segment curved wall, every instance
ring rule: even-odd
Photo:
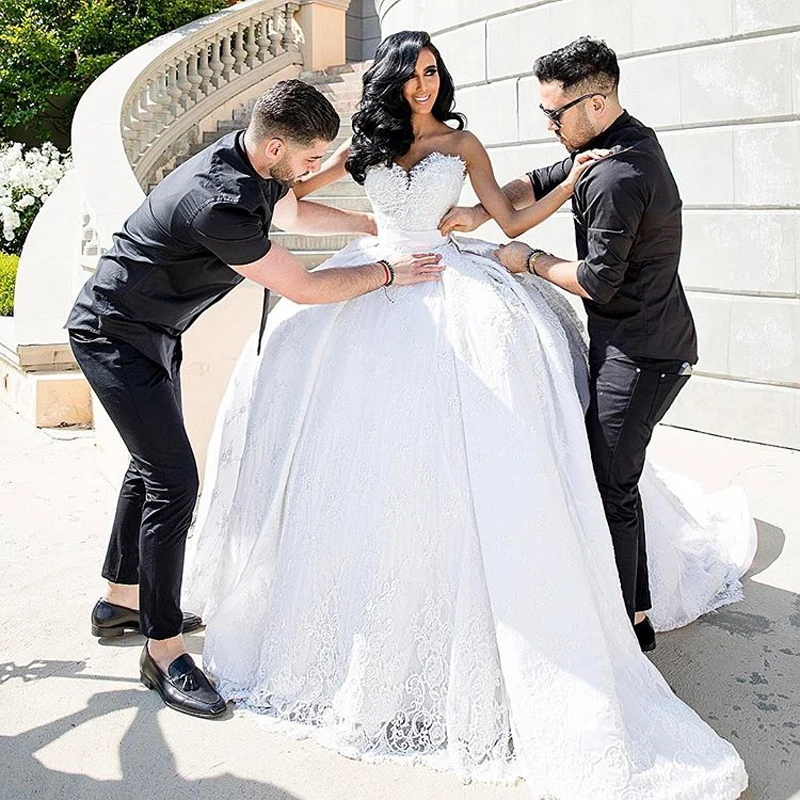
[[[468,115],[470,128],[486,143],[500,183],[564,156],[546,131],[531,70],[535,58],[587,33],[605,39],[621,58],[621,102],[632,114],[657,130],[683,196],[685,233],[681,272],[699,328],[701,357],[696,374],[666,419],[671,424],[800,450],[800,4],[783,0],[611,0],[540,0],[536,2],[468,0],[378,0],[382,35],[413,27],[430,31],[458,85],[458,107]],[[563,210],[524,238],[565,257],[575,253],[570,213]],[[503,239],[499,230],[490,223],[478,232],[483,238]]]

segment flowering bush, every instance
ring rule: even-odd
[[[15,255],[8,255],[0,253],[0,316],[9,316],[13,315],[14,294],[18,262],[19,258]]]
[[[2,249],[8,252],[19,254],[28,232],[38,211],[72,164],[69,154],[62,153],[47,141],[41,148],[32,148],[25,151],[23,145],[16,143],[0,146],[0,223],[2,227]]]

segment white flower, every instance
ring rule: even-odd
[[[16,142],[5,146],[0,146],[0,216],[3,237],[7,243],[27,234],[27,229],[21,229],[21,220],[18,212],[33,206],[39,201],[44,202],[49,196],[72,165],[72,161],[68,154],[63,154],[51,143],[44,143],[41,148],[24,148],[22,144]]]

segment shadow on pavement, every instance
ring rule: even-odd
[[[800,789],[800,595],[761,583],[756,577],[780,556],[785,544],[784,530],[757,519],[759,539],[757,552],[752,567],[743,580],[745,600],[708,614],[689,626],[659,635],[657,648],[652,659],[676,693],[721,735],[734,745],[745,762],[750,779],[750,787],[743,797],[749,800],[790,800]]]
[[[179,800],[226,800],[230,798],[257,798],[265,800],[298,800],[296,796],[269,783],[247,779],[228,774],[188,780],[180,775],[170,749],[161,732],[156,715],[142,707],[143,692],[125,689],[93,694],[84,709],[14,736],[0,736],[0,749],[3,774],[1,796],[11,798],[43,797],[68,800],[96,800],[108,798],[145,798]],[[136,716],[121,740],[119,753],[123,776],[121,780],[100,780],[84,775],[53,770],[43,765],[37,756],[38,751],[81,725],[116,711],[137,708]],[[0,663],[0,684],[17,679],[25,683],[50,678],[120,681],[138,684],[139,680],[82,673],[85,662],[41,660],[24,665]],[[215,722],[206,722],[212,736]]]

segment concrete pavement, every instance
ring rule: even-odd
[[[395,765],[371,765],[349,760],[308,741],[298,741],[263,729],[252,718],[236,717],[216,722],[198,720],[164,709],[158,697],[139,684],[137,660],[144,639],[132,636],[117,644],[101,645],[89,634],[88,613],[102,589],[99,573],[116,492],[96,468],[92,431],[36,431],[0,404],[0,541],[4,579],[0,587],[0,796],[1,800],[130,798],[214,800],[259,798],[263,800],[420,800],[521,800],[528,797],[524,784],[511,787],[462,784],[455,776]],[[653,659],[676,692],[741,752],[750,773],[749,800],[787,800],[800,797],[800,452],[748,444],[662,427],[652,446],[653,461],[694,478],[710,491],[735,482],[747,491],[758,523],[760,540],[756,560],[745,582],[746,600],[660,638]],[[191,652],[202,653],[203,633],[188,636]]]

